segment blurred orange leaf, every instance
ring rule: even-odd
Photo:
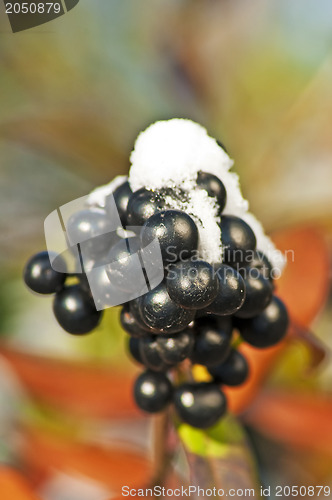
[[[39,498],[33,491],[29,484],[19,472],[5,466],[0,466],[0,496],[1,500],[38,500]]]
[[[33,431],[29,431],[25,434],[22,449],[22,456],[31,467],[42,472],[56,469],[68,473],[78,473],[95,480],[109,487],[114,491],[120,491],[124,484],[134,488],[148,482],[152,469],[152,464],[145,456],[134,451],[116,447],[108,448],[69,440],[49,434]]]
[[[332,398],[308,394],[268,392],[270,393],[262,393],[257,399],[254,404],[245,417],[246,421],[258,429],[262,434],[267,434],[275,440],[290,445],[317,450],[332,455],[332,429],[331,425],[332,417]]]
[[[1,348],[0,352],[13,366],[17,375],[31,394],[42,401],[52,404],[61,409],[67,410],[77,414],[95,417],[104,417],[119,418],[136,416],[138,412],[132,396],[132,377],[125,371],[121,372],[92,365],[85,362],[67,362],[30,355]]]

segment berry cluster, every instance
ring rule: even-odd
[[[219,177],[200,171],[197,177],[197,189],[203,189],[216,201],[220,223],[223,253],[220,257],[220,263],[212,265],[201,259],[199,252],[199,230],[191,215],[173,208],[165,201],[166,194],[163,190],[153,191],[142,188],[133,193],[127,180],[112,193],[123,226],[141,226],[140,232],[120,236],[119,232],[102,234],[107,226],[111,209],[106,197],[105,209],[90,207],[73,215],[68,222],[67,230],[70,241],[84,241],[82,253],[94,262],[105,262],[106,274],[95,275],[106,304],[110,286],[126,291],[132,286],[131,277],[132,255],[153,240],[158,240],[164,268],[164,279],[160,284],[137,298],[127,301],[122,307],[120,318],[122,326],[129,335],[129,350],[133,358],[146,368],[135,382],[134,395],[137,405],[142,409],[151,413],[162,411],[172,402],[180,419],[195,427],[206,428],[216,423],[225,414],[227,403],[221,386],[237,386],[245,381],[249,372],[248,363],[242,354],[234,348],[234,336],[240,334],[243,340],[258,348],[273,346],[284,337],[288,324],[287,311],[280,299],[273,295],[272,267],[267,258],[256,249],[256,237],[249,225],[238,217],[223,214],[227,193]],[[52,268],[48,252],[40,252],[27,263],[24,276],[26,284],[35,292],[55,295],[53,308],[56,319],[65,330],[73,334],[84,334],[92,330],[99,324],[102,312],[97,309],[84,274],[77,274],[75,284],[66,284],[67,273],[59,273]],[[210,376],[210,382],[187,381],[185,376],[190,363],[205,366]],[[168,188],[167,196],[181,196],[180,192]],[[117,267],[107,266],[107,262],[117,262]],[[180,370],[173,369],[181,363]]]

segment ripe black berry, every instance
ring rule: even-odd
[[[157,335],[157,342],[160,355],[164,362],[175,365],[181,362],[185,359],[191,355],[193,348],[194,343],[194,339],[192,331],[188,328],[181,332],[173,335]]]
[[[180,262],[170,265],[166,280],[166,284],[169,295],[175,302],[183,307],[190,309],[200,309],[209,305],[216,297],[218,292],[219,286],[218,280],[211,265],[204,261],[188,260],[189,261]]]
[[[255,269],[267,279],[271,280],[272,282],[273,278],[273,267],[272,265],[265,255],[260,251],[256,250],[251,257],[249,261],[249,262],[246,263],[249,269],[253,270],[254,269]],[[252,277],[253,276],[258,276],[256,275],[255,275],[252,270]]]
[[[106,265],[106,272],[110,281],[114,287],[118,287],[122,291],[130,293],[136,291],[140,279],[141,281],[140,286],[145,287],[145,279],[142,274],[140,261],[138,255],[135,255],[140,248],[140,243],[137,237],[122,239],[115,244],[111,249],[108,255],[108,265]]]
[[[217,385],[209,383],[188,383],[180,386],[175,390],[174,397],[174,402],[176,410],[182,420],[193,427],[202,428],[208,428],[215,424],[225,414],[227,405],[225,396]]]
[[[141,238],[143,246],[147,246],[152,240],[157,239],[160,245],[163,261],[167,263],[177,261],[179,258],[184,259],[190,257],[191,253],[198,248],[198,230],[196,225],[192,218],[184,212],[177,210],[167,210],[155,214],[146,221],[141,232]]]
[[[31,258],[27,263],[24,270],[24,280],[27,286],[33,291],[42,294],[51,294],[61,289],[66,279],[66,274],[55,271],[52,267],[50,261],[50,256],[57,259],[57,267],[66,270],[66,266],[65,262],[61,257],[54,253],[50,253],[47,251],[42,251]]]
[[[256,247],[256,238],[254,232],[246,222],[238,217],[229,215],[225,216],[222,216],[220,223],[222,244],[224,249],[223,260],[224,263],[232,265],[245,262],[255,249]]]
[[[82,254],[84,259],[88,258],[97,259],[106,254],[114,242],[114,239],[118,239],[115,229],[116,229],[110,219],[107,215],[105,210],[98,208],[92,208],[88,209],[85,209],[73,214],[67,221],[67,233],[69,242],[72,246],[80,244]]]
[[[170,369],[171,365],[163,360],[160,355],[160,351],[159,346],[157,342],[156,336],[151,335],[140,339],[139,344],[139,350],[141,358],[145,366],[151,370],[160,372],[164,372]]]
[[[169,380],[165,374],[148,371],[144,371],[138,378],[135,383],[134,390],[134,397],[137,405],[143,410],[150,413],[160,412],[167,407],[171,400],[172,396],[172,386]]]
[[[226,204],[227,195],[226,190],[224,185],[219,178],[212,174],[200,171],[197,177],[197,182],[198,186],[206,190],[210,197],[216,197],[218,203],[219,209],[218,214],[220,215],[224,208]]]
[[[224,361],[228,355],[231,347],[232,325],[230,318],[224,317],[222,322],[219,322],[218,326],[216,326],[214,321],[210,321],[208,317],[205,320],[201,319],[195,322],[195,331],[196,331],[194,348],[191,357],[192,362],[195,363],[210,367],[211,366],[217,365]],[[224,325],[221,324],[223,321]]]
[[[132,313],[128,304],[126,304],[121,308],[120,318],[120,322],[123,328],[127,333],[133,337],[139,338],[143,337],[147,335],[147,331],[140,327],[140,326],[134,317]]]
[[[118,187],[112,194],[119,214],[122,226],[126,227],[127,223],[127,209],[129,200],[132,195],[133,194],[128,181],[126,181]],[[111,218],[113,214],[112,211],[114,205],[108,202],[107,196],[105,202],[105,207],[106,211]]]
[[[243,279],[237,271],[231,267],[226,265],[219,265],[215,267],[215,272],[219,279],[219,290],[216,299],[207,307],[207,311],[211,313],[223,316],[233,314],[241,308],[245,299],[245,284]]]
[[[257,315],[264,310],[271,300],[273,292],[273,287],[270,281],[263,276],[259,274],[258,277],[252,277],[250,273],[244,278],[246,294],[245,300],[243,304],[239,310],[235,314],[236,316],[242,318],[249,318]]]
[[[214,377],[215,382],[226,385],[231,386],[237,386],[243,384],[246,380],[249,374],[249,368],[248,363],[246,359],[241,353],[234,349],[232,349],[226,359],[220,365],[211,367],[209,369],[210,374]]]
[[[78,335],[87,333],[97,327],[102,316],[101,311],[97,311],[94,303],[90,295],[85,292],[79,285],[74,285],[66,287],[55,295],[53,306],[54,315],[63,329],[72,334],[76,334]]]
[[[194,318],[195,312],[181,307],[171,299],[168,293],[164,281],[161,284],[141,297],[139,302],[140,306],[140,315],[145,324],[156,332],[173,333],[179,332],[185,328]]]
[[[152,191],[142,188],[133,193],[129,200],[127,210],[127,224],[130,226],[141,226],[152,216],[158,212],[163,209],[165,203],[163,199],[159,196],[157,192]]]
[[[143,364],[143,361],[141,356],[139,347],[140,343],[139,339],[134,337],[130,337],[128,341],[128,349],[131,356],[137,363],[142,364]]]
[[[234,323],[244,340],[255,347],[262,348],[273,346],[283,339],[287,332],[289,322],[287,310],[282,301],[274,295],[270,303],[263,312],[256,316],[248,319],[236,318]]]

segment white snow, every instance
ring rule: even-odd
[[[262,226],[253,214],[249,213],[249,202],[242,196],[238,175],[230,170],[234,162],[201,125],[186,119],[172,119],[172,120],[156,122],[139,134],[130,158],[132,164],[129,175],[129,182],[133,191],[143,187],[154,190],[164,187],[174,187],[184,190],[190,199],[182,205],[178,200],[169,200],[169,204],[175,208],[186,210],[194,219],[198,226],[200,235],[200,250],[202,257],[211,262],[219,262],[222,254],[221,237],[215,199],[207,196],[205,191],[196,187],[197,172],[204,171],[216,175],[223,183],[227,192],[227,202],[223,214],[228,215],[235,215],[244,219],[251,226],[255,233],[257,241],[257,248],[268,257],[276,271],[281,274],[286,259],[265,234]]]
[[[153,190],[169,187],[176,191],[183,190],[186,195],[186,201],[180,201],[177,196],[167,195],[165,199],[168,207],[183,210],[193,217],[198,227],[200,236],[200,245],[199,250],[202,257],[210,263],[220,262],[222,255],[221,233],[218,221],[216,199],[208,196],[207,192],[196,185],[197,172],[204,171],[216,175],[223,183],[227,192],[227,202],[223,214],[228,215],[235,215],[245,220],[252,228],[255,233],[257,241],[257,249],[263,252],[269,259],[277,274],[281,275],[286,259],[264,232],[263,227],[253,214],[249,212],[249,202],[242,196],[238,175],[230,170],[233,165],[233,161],[223,149],[217,144],[216,140],[208,135],[206,129],[197,123],[184,119],[172,119],[172,120],[156,122],[140,133],[136,141],[134,149],[130,156],[131,166],[128,179],[132,190],[135,191],[143,187]],[[92,206],[104,207],[106,197],[128,178],[124,176],[118,176],[112,182],[95,190],[89,195],[88,204]]]
[[[88,197],[86,202],[87,206],[92,206],[96,207],[105,208],[105,203],[106,197],[118,188],[122,184],[126,181],[128,177],[123,175],[120,175],[115,177],[112,181],[105,185],[98,187],[91,192]]]

